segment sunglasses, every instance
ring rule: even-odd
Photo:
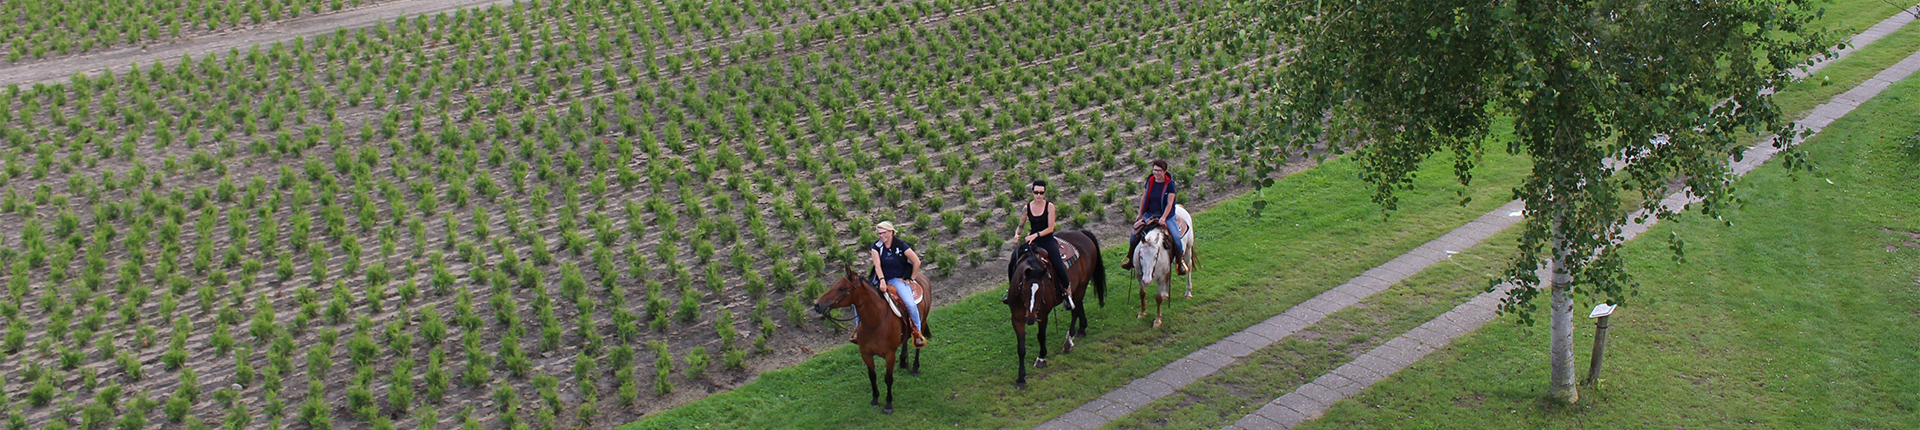
[[[1036,190],[1032,192],[1032,194],[1037,195],[1041,195],[1045,194],[1045,190]]]

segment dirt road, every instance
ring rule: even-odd
[[[420,16],[465,8],[512,4],[515,0],[398,0],[361,8],[241,28],[169,42],[159,42],[146,45],[111,49],[52,59],[24,62],[0,67],[0,85],[66,82],[73,75],[79,73],[96,73],[110,68],[117,72],[126,70],[133,64],[149,65],[158,62],[174,63],[183,55],[192,55],[196,58],[212,53],[225,52],[231,48],[241,48],[299,37],[330,33],[339,28],[359,28],[402,16]]]

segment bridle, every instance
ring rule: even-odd
[[[1060,282],[1052,279],[1052,273],[1045,261],[1035,254],[1036,249],[1030,245],[1023,244],[1020,249],[1020,260],[1015,263],[1019,265],[1018,271],[1021,275],[1021,280],[1028,286],[1014,285],[1010,286],[1018,296],[1024,297],[1029,317],[1036,313],[1037,302],[1039,297],[1039,282],[1044,281],[1048,282],[1055,288],[1060,288]],[[1025,273],[1036,271],[1040,273],[1039,279],[1028,279]],[[1010,292],[1010,296],[1015,295]]]
[[[829,312],[821,312],[821,319],[832,322],[836,329],[840,327],[839,323],[852,322],[858,315],[853,315],[843,318],[833,318]],[[852,293],[852,288],[841,289],[835,288],[840,293],[830,301],[837,304],[848,300]],[[871,288],[877,288],[878,280],[876,279],[871,282],[867,282],[860,279],[855,279],[852,275],[843,276],[842,280],[859,283],[864,283]],[[835,308],[852,306],[851,304],[844,306],[836,306]]]

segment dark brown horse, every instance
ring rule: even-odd
[[[1037,338],[1040,350],[1033,367],[1044,368],[1047,363],[1047,331],[1049,315],[1053,308],[1063,304],[1058,288],[1067,288],[1066,303],[1072,312],[1063,353],[1072,352],[1074,336],[1085,337],[1088,322],[1084,308],[1084,299],[1087,286],[1091,283],[1096,289],[1097,296],[1103,307],[1106,288],[1106,270],[1100,254],[1099,242],[1091,232],[1083,230],[1054,233],[1054,238],[1060,242],[1063,254],[1068,254],[1067,247],[1077,248],[1078,257],[1066,268],[1068,279],[1064,283],[1051,278],[1048,260],[1058,257],[1049,255],[1043,250],[1024,244],[1010,257],[1009,270],[1010,283],[1005,302],[1010,308],[1012,323],[1017,340],[1018,362],[1018,376],[1015,382],[1015,387],[1024,388],[1026,383],[1026,325],[1038,324]]]
[[[893,410],[893,374],[897,358],[904,359],[908,354],[908,334],[904,309],[900,311],[903,316],[896,316],[878,288],[879,279],[858,276],[850,267],[843,267],[845,274],[815,301],[814,310],[826,318],[830,309],[852,306],[861,322],[857,328],[856,337],[860,354],[866,365],[873,397],[871,405],[879,406],[880,391],[876,377],[874,357],[878,356],[884,359],[887,393],[883,413],[890,414]],[[931,285],[924,274],[917,274],[914,280],[918,308],[924,320],[929,314],[931,299],[930,295]],[[918,349],[913,349],[911,366],[903,366],[913,375],[919,375],[920,358]],[[924,321],[922,335],[931,339],[931,326]]]

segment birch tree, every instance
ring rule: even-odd
[[[1577,402],[1571,342],[1575,302],[1581,299],[1621,304],[1640,293],[1618,252],[1623,228],[1634,208],[1656,218],[1672,218],[1687,210],[1716,219],[1734,203],[1729,159],[1753,138],[1771,133],[1783,136],[1764,143],[1782,147],[1788,168],[1804,166],[1806,160],[1789,146],[1795,130],[1771,98],[1771,90],[1794,79],[1790,73],[1825,51],[1832,36],[1807,25],[1823,11],[1810,0],[1669,1],[1665,0],[1247,0],[1231,4],[1232,23],[1215,29],[1222,43],[1282,43],[1294,51],[1261,110],[1265,130],[1240,145],[1265,172],[1324,141],[1353,152],[1378,203],[1393,209],[1396,192],[1410,188],[1422,162],[1436,156],[1450,158],[1457,181],[1467,185],[1486,145],[1531,158],[1531,173],[1512,191],[1525,202],[1523,230],[1513,262],[1490,286],[1513,284],[1500,309],[1531,325],[1538,313],[1538,297],[1545,292],[1551,329],[1550,397],[1563,402]],[[1677,210],[1658,203],[1678,186],[1699,202]],[[1514,135],[1503,144],[1489,142],[1490,130],[1511,121]]]

